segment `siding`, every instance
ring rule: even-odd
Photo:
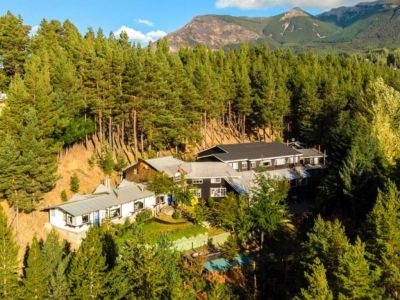
[[[191,185],[193,188],[197,188],[201,189],[201,198],[206,200],[210,198],[210,189],[213,188],[226,188],[227,192],[228,193],[235,192],[232,188],[225,180],[226,179],[221,178],[221,183],[211,183],[211,179],[209,178],[205,178],[207,179],[203,179],[203,183],[201,184],[192,184],[192,180],[190,179],[186,180],[187,184]]]

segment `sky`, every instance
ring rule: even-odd
[[[106,34],[112,32],[119,34],[122,30],[127,32],[132,41],[144,43],[155,40],[169,33],[178,29],[187,23],[195,16],[207,14],[227,14],[237,16],[269,16],[278,14],[298,5],[312,14],[316,14],[334,7],[344,5],[349,6],[361,1],[353,0],[0,0],[0,15],[5,14],[9,9],[13,14],[21,15],[25,23],[32,26],[34,32],[43,18],[48,19],[56,19],[62,21],[68,19],[77,26],[82,33],[86,32],[87,28],[91,27],[97,30],[100,26]]]

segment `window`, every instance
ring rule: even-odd
[[[221,183],[221,178],[211,178],[211,183],[213,184],[217,184]]]
[[[238,170],[239,169],[238,164],[239,163],[235,162],[231,164],[231,165],[234,170]]]
[[[141,210],[145,207],[144,206],[143,202],[137,201],[139,202],[135,202],[134,205],[134,210],[136,210],[134,211]]]
[[[158,196],[156,199],[156,204],[161,204],[165,203],[165,197],[163,196]]]
[[[198,198],[198,199],[202,197],[202,190],[200,189],[191,189],[191,193],[197,198]]]
[[[264,161],[263,163],[263,167],[264,166],[268,167],[271,166],[271,161]]]
[[[247,169],[248,167],[248,163],[247,162],[243,162],[241,163],[242,169]]]
[[[66,223],[69,225],[73,225],[73,217],[70,215],[66,215]]]
[[[193,179],[192,182],[192,184],[203,184],[203,179]]]
[[[226,188],[210,188],[210,196],[213,198],[218,198],[225,197],[226,195]]]
[[[118,208],[110,209],[109,210],[109,214],[108,214],[111,219],[119,218],[121,215],[121,209],[119,206]]]
[[[256,167],[257,166],[255,161],[251,161],[253,162],[250,162],[250,167],[251,169],[255,169]]]
[[[89,223],[89,215],[87,214],[88,215],[83,215],[82,218],[82,223],[84,224]]]

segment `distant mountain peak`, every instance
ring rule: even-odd
[[[295,7],[282,15],[281,21],[282,21],[296,17],[300,17],[304,16],[306,17],[310,16],[310,14],[306,12],[302,9],[299,7]]]

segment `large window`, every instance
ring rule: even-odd
[[[108,214],[109,218],[113,219],[118,218],[121,216],[121,208],[119,207],[117,208],[109,209],[109,213]]]
[[[82,218],[82,223],[84,224],[89,223],[89,215],[87,214],[85,215],[83,215]]]
[[[66,217],[66,223],[69,225],[74,225],[73,222],[73,217],[70,215],[66,214],[65,217],[66,215],[65,219]]]
[[[144,206],[143,202],[139,201],[138,201],[134,203],[134,210],[136,211],[141,210],[145,207]]]
[[[226,196],[226,188],[210,188],[210,196],[213,198],[221,198]]]
[[[203,184],[203,179],[193,179],[192,182],[192,184]]]
[[[217,184],[221,183],[221,178],[211,178],[211,183],[213,184]]]

